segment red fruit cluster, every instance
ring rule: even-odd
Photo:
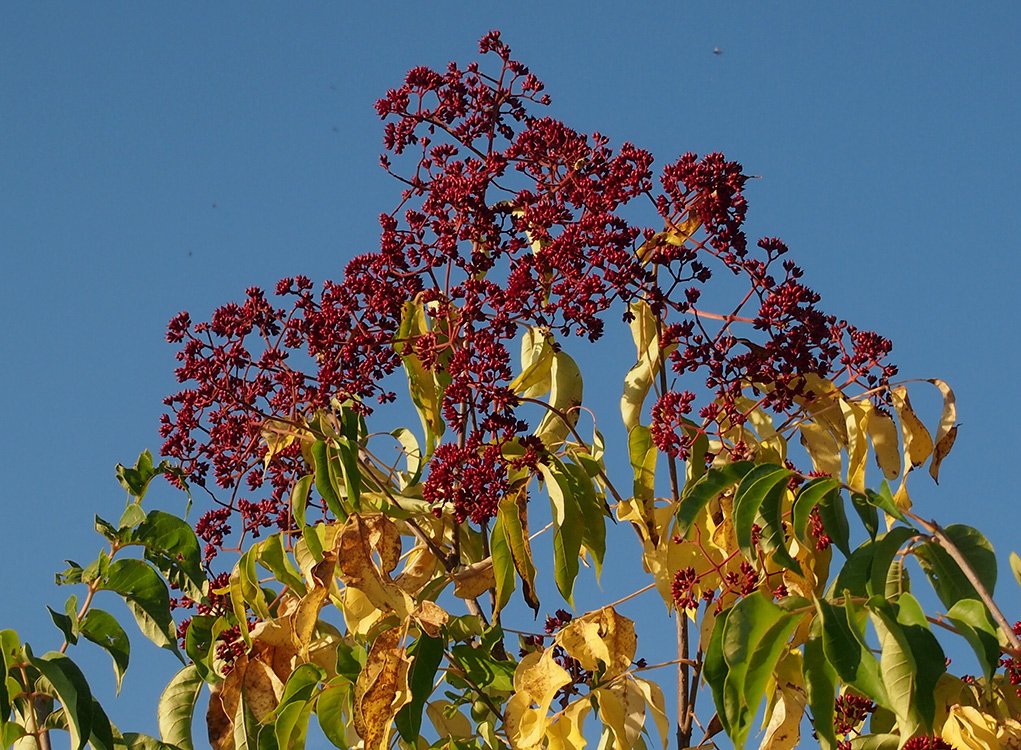
[[[443,371],[442,413],[450,430],[430,462],[423,493],[437,508],[452,507],[455,520],[481,523],[492,517],[507,483],[502,447],[531,431],[509,386],[513,374],[510,353],[525,327],[540,327],[560,337],[600,338],[607,313],[630,317],[628,303],[645,299],[659,318],[673,371],[690,388],[671,388],[654,407],[652,431],[662,451],[683,457],[699,431],[716,433],[745,421],[738,400],[749,386],[757,390],[762,406],[781,412],[793,410],[796,397],[808,398],[797,375],[813,373],[870,387],[883,384],[895,370],[882,362],[891,344],[818,310],[819,296],[801,283],[802,273],[779,240],[767,238],[750,248],[744,233],[746,176],[741,165],[718,154],[681,156],[654,176],[652,155],[626,142],[614,149],[604,135],[582,133],[536,110],[549,103],[540,80],[512,56],[496,31],[479,44],[493,66],[450,64],[444,71],[417,68],[375,105],[385,123],[382,167],[402,185],[398,206],[381,216],[380,249],[351,259],[340,282],[326,282],[319,291],[302,275],[279,282],[273,304],[260,289],[249,289],[244,302],[220,307],[208,322],[193,323],[185,312],[171,320],[167,339],[179,347],[177,377],[184,389],[169,397],[161,426],[164,455],[178,460],[191,483],[207,489],[222,506],[199,520],[208,557],[224,544],[230,512],[240,514],[243,534],[289,524],[285,498],[296,477],[309,471],[296,444],[267,458],[262,429],[267,419],[300,423],[336,401],[353,402],[366,415],[373,401],[391,401],[397,389],[389,379],[405,356],[415,356],[428,371]],[[742,299],[725,301],[722,315],[702,310],[714,266],[738,277],[747,288]],[[408,302],[424,305],[427,330],[400,338]],[[687,421],[698,392],[708,396],[695,431]],[[747,455],[747,445],[728,446],[734,457]],[[648,223],[635,223],[642,205],[650,215]]]

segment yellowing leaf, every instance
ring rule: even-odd
[[[1021,725],[1014,719],[999,720],[971,706],[954,705],[950,710],[949,715],[940,732],[944,739],[950,742],[956,750],[1004,750],[1021,747]]]
[[[867,461],[868,443],[867,437],[868,411],[859,404],[840,399],[838,404],[845,419],[846,430],[848,437],[848,458],[847,481],[848,485],[857,491],[865,491],[865,470]]]
[[[431,454],[446,427],[441,412],[442,389],[437,382],[433,373],[426,369],[413,351],[414,340],[429,333],[424,305],[416,298],[405,303],[402,314],[402,321],[394,347],[401,356],[407,374],[410,394],[423,426],[426,438],[427,456]]]
[[[513,681],[515,693],[508,702],[505,711],[505,726],[513,750],[524,750],[538,745],[546,731],[549,708],[557,692],[571,681],[571,676],[553,658],[553,648],[530,653],[521,660],[516,668]]]
[[[428,600],[424,600],[417,605],[412,615],[426,634],[434,638],[439,637],[442,627],[445,626],[449,619],[449,615],[443,609],[433,602]]]
[[[400,556],[400,536],[391,520],[379,515],[363,517],[353,513],[344,525],[337,539],[336,553],[340,575],[347,586],[360,589],[376,607],[384,612],[393,612],[401,620],[407,619],[415,605],[412,598],[389,578],[389,572],[395,568]],[[373,559],[374,552],[381,561],[378,568]]]
[[[474,733],[470,722],[450,701],[441,699],[430,703],[426,706],[426,712],[434,726],[439,736],[460,739],[471,737]]]
[[[550,334],[546,329],[529,326],[523,336],[521,346],[521,362],[522,372],[508,385],[511,390],[520,397],[535,398],[548,393],[552,384],[552,367],[555,354],[550,343]]]
[[[800,726],[807,701],[807,694],[804,686],[800,651],[790,651],[780,662],[774,674],[775,682],[775,692],[766,713],[767,722],[760,750],[790,750],[798,746],[800,739]]]
[[[330,554],[312,568],[309,582],[310,586],[307,594],[301,598],[289,618],[293,646],[302,656],[303,660],[308,660],[308,652],[318,620],[319,613],[328,597],[336,564],[335,558]]]
[[[559,412],[547,411],[534,433],[549,449],[555,450],[563,443],[578,420],[579,416],[578,409],[582,403],[583,387],[581,372],[575,360],[561,350],[554,354],[551,372],[552,384],[548,403]]]
[[[642,695],[655,722],[661,739],[664,750],[669,746],[669,740],[670,724],[665,709],[665,699],[661,687],[656,683],[638,678],[634,678],[634,684]]]
[[[885,479],[893,480],[901,473],[901,458],[897,426],[890,416],[876,410],[871,404],[866,404],[869,410],[868,427],[869,436],[874,450],[877,463],[883,473]]]
[[[558,633],[556,641],[561,646],[586,669],[594,672],[603,667],[606,679],[615,677],[629,668],[635,656],[637,640],[633,621],[620,615],[611,608],[604,608],[576,619]]]
[[[408,684],[408,673],[411,661],[399,644],[402,636],[401,628],[392,628],[378,635],[370,648],[365,666],[359,674],[355,684],[355,701],[354,720],[357,732],[363,740],[365,750],[382,750],[387,747],[395,716],[400,709],[412,699]]]
[[[890,393],[900,420],[906,456],[912,467],[917,467],[923,464],[932,453],[933,449],[932,437],[915,413],[910,403],[906,387],[898,386],[891,389]]]
[[[800,434],[801,442],[808,452],[816,472],[838,478],[842,473],[842,462],[839,444],[830,431],[825,429],[814,422],[806,422],[800,425]]]
[[[289,447],[297,438],[297,428],[290,423],[279,419],[269,418],[262,423],[260,430],[261,434],[267,445],[267,449],[263,464],[268,468],[274,456]]]
[[[600,717],[615,737],[615,750],[631,750],[639,740],[644,723],[646,704],[641,690],[630,679],[616,682],[593,691],[597,697]]]
[[[452,575],[455,585],[454,592],[456,596],[462,599],[473,599],[481,595],[495,586],[495,580],[492,557],[466,566]]]
[[[934,481],[938,482],[939,470],[941,463],[951,449],[955,441],[957,433],[957,417],[955,395],[947,383],[938,379],[928,380],[939,389],[943,397],[943,408],[936,437],[932,460],[929,471]]]
[[[657,327],[658,322],[649,305],[644,301],[640,300],[629,305],[629,311],[633,317],[629,324],[637,352],[637,362],[629,371],[625,377],[623,393],[621,400],[621,411],[625,429],[630,430],[640,423],[641,414],[645,400],[657,374],[663,365],[663,359],[674,347],[670,347],[669,351],[661,351]]]
[[[589,699],[580,699],[569,705],[547,729],[546,736],[548,742],[547,750],[583,750],[586,744],[582,729],[584,719],[591,707]]]

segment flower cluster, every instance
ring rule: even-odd
[[[1010,684],[1015,687],[1018,695],[1021,696],[1021,655],[1014,654],[1002,657],[1000,661],[1000,665],[1004,670],[1005,676]],[[1013,630],[1015,634],[1021,636],[1021,621],[1017,621],[1013,626]]]
[[[844,736],[844,741],[838,746],[849,749],[850,745],[848,735],[859,731],[863,723],[876,709],[876,704],[867,698],[850,692],[836,697],[834,716],[834,729],[836,734]]]
[[[178,347],[180,392],[169,397],[160,428],[165,456],[177,460],[191,483],[207,489],[222,506],[199,519],[208,561],[223,546],[232,513],[241,517],[234,529],[248,535],[290,524],[285,499],[296,478],[309,470],[297,441],[269,455],[263,430],[269,420],[302,426],[338,402],[354,403],[363,415],[397,396],[389,377],[408,359],[434,378],[447,433],[429,461],[422,492],[438,513],[448,509],[455,521],[481,524],[492,518],[509,482],[505,445],[521,441],[531,429],[510,386],[513,375],[510,352],[526,328],[548,330],[558,347],[574,336],[593,341],[602,335],[608,313],[630,316],[630,304],[643,299],[656,315],[675,380],[684,380],[684,390],[671,383],[652,410],[652,434],[659,448],[672,456],[686,457],[693,440],[708,432],[720,438],[747,418],[741,402],[751,388],[762,407],[785,413],[810,396],[799,375],[811,373],[873,389],[896,371],[884,362],[891,343],[823,312],[782,242],[770,237],[751,245],[744,234],[747,177],[741,165],[718,154],[685,154],[655,174],[651,154],[627,142],[613,148],[605,135],[581,133],[540,110],[550,102],[541,81],[512,55],[496,31],[479,43],[493,66],[451,64],[443,71],[418,67],[375,105],[384,124],[382,167],[402,185],[396,208],[380,216],[380,248],[351,259],[339,282],[327,282],[318,290],[302,275],[280,281],[274,302],[261,289],[249,289],[243,302],[223,305],[204,323],[180,313],[169,325],[167,339]],[[740,300],[713,301],[712,274],[721,268],[748,288]],[[751,449],[739,440],[722,439],[732,458],[745,457]],[[417,309],[423,318],[409,333],[408,316]],[[711,313],[704,305],[719,303],[724,313]],[[640,224],[641,206],[651,215]]]

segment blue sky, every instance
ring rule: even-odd
[[[286,274],[336,279],[349,256],[375,248],[378,214],[395,204],[395,187],[376,165],[382,130],[371,104],[414,65],[471,59],[481,34],[499,27],[517,55],[545,80],[556,115],[575,127],[648,147],[662,163],[683,152],[721,150],[761,178],[750,184],[749,234],[784,237],[829,311],[890,336],[904,377],[943,377],[956,389],[962,430],[938,488],[919,476],[912,492],[921,511],[945,522],[966,521],[986,531],[1001,556],[1018,547],[1015,414],[1020,314],[1018,304],[1021,172],[1020,7],[1015,3],[677,3],[613,3],[307,3],[297,9],[270,3],[6,3],[0,13],[0,309],[7,322],[0,333],[0,464],[3,468],[0,627],[14,627],[41,651],[60,644],[44,606],[60,607],[66,594],[51,583],[64,558],[91,560],[100,539],[91,530],[94,513],[116,518],[123,500],[112,467],[160,444],[156,429],[162,398],[174,388],[172,349],[162,341],[167,320],[183,308],[199,319],[252,284],[270,285]],[[171,657],[138,644],[122,700],[107,706],[115,723],[152,732],[154,699],[175,668]],[[1004,569],[999,591],[1012,616],[1021,619],[1021,597]],[[106,657],[84,655],[105,697],[111,692]],[[178,498],[165,492],[156,500],[179,510]],[[614,397],[617,381],[598,384]]]

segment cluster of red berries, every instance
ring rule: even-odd
[[[172,319],[166,337],[179,347],[177,377],[184,389],[166,399],[169,411],[162,419],[163,454],[178,461],[192,484],[206,488],[223,506],[199,519],[208,561],[224,543],[230,513],[238,513],[243,534],[289,525],[286,497],[296,478],[309,470],[296,443],[267,460],[262,428],[269,418],[298,424],[336,401],[352,402],[366,415],[372,402],[392,401],[397,389],[388,377],[412,354],[442,385],[440,406],[449,431],[430,461],[422,494],[439,509],[451,506],[455,520],[481,524],[492,517],[507,486],[507,443],[519,443],[531,430],[511,389],[511,351],[526,326],[591,340],[601,337],[608,312],[629,316],[629,303],[645,299],[659,318],[675,376],[700,380],[688,390],[670,388],[653,407],[652,432],[660,449],[683,458],[697,435],[739,425],[747,418],[738,403],[748,385],[761,390],[762,405],[778,412],[793,410],[796,397],[809,398],[797,374],[843,377],[869,387],[884,383],[896,370],[883,362],[890,342],[818,310],[819,296],[805,286],[782,241],[769,237],[750,247],[744,234],[746,177],[741,165],[718,154],[685,154],[662,169],[656,182],[651,154],[626,142],[614,149],[600,133],[585,135],[535,110],[550,103],[540,80],[512,56],[498,32],[485,35],[479,50],[496,58],[492,69],[452,64],[443,72],[418,67],[375,105],[385,123],[382,165],[403,187],[397,208],[381,216],[380,249],[351,259],[340,282],[326,282],[318,293],[307,277],[284,278],[276,287],[276,304],[260,289],[249,289],[244,302],[220,307],[208,322],[194,323],[185,312]],[[744,300],[723,302],[730,315],[710,315],[696,306],[705,300],[714,265],[748,282]],[[424,306],[426,330],[400,338],[409,302]],[[710,397],[698,413],[703,422],[692,430],[695,393],[707,390]],[[652,209],[649,225],[635,224],[636,201]],[[749,447],[739,443],[728,448],[734,458],[747,455]],[[739,324],[746,327],[748,339],[733,332]]]

